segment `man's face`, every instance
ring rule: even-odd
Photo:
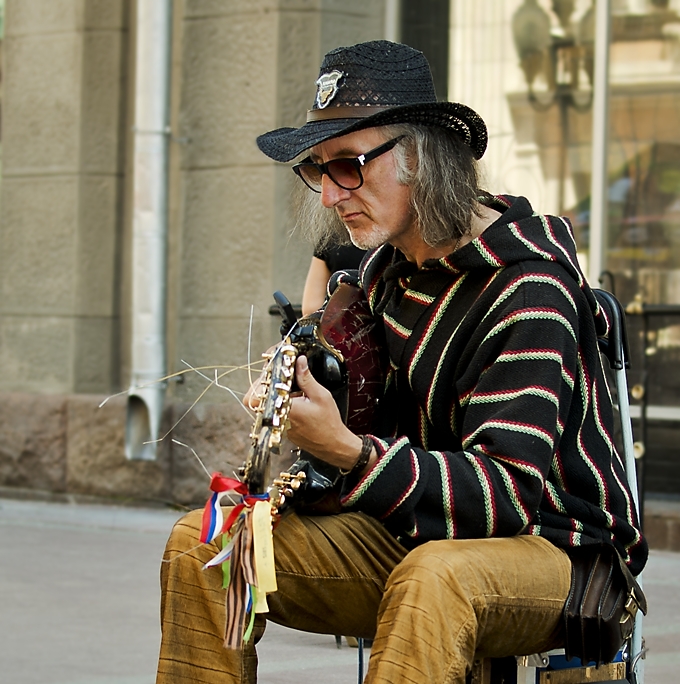
[[[362,166],[363,184],[358,190],[346,190],[337,186],[326,174],[322,178],[321,203],[328,208],[334,208],[349,232],[350,238],[356,246],[365,249],[375,248],[387,242],[398,248],[406,245],[418,236],[410,203],[410,189],[397,181],[396,164],[391,150]],[[332,159],[356,157],[373,149],[387,140],[378,128],[370,128],[323,142],[311,149],[310,156],[316,163],[324,163]]]

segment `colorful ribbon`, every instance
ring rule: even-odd
[[[227,610],[224,647],[239,650],[252,634],[255,613],[268,611],[266,594],[276,591],[276,580],[274,566],[270,498],[268,493],[255,495],[248,494],[246,484],[215,472],[211,477],[210,489],[214,492],[204,507],[200,539],[201,543],[210,543],[222,533],[223,537],[223,549],[204,565],[204,569],[223,564],[223,586],[227,589],[226,606]],[[222,498],[236,493],[239,499],[224,521],[221,507]]]
[[[223,516],[221,506],[221,500],[233,492],[242,496],[247,496],[247,488],[245,484],[237,480],[223,476],[221,473],[213,473],[211,478],[210,489],[213,493],[205,506],[203,514],[200,539],[201,543],[210,543],[221,533],[226,525],[223,524]],[[227,520],[231,526],[239,513],[237,513],[232,520]]]

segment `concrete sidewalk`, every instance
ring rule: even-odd
[[[159,640],[158,611],[158,567],[165,540],[178,512],[94,505],[73,505],[0,499],[0,684],[153,684]],[[336,649],[333,637],[299,633],[270,624],[260,647],[260,684],[341,684],[357,682],[356,649]],[[650,603],[650,615],[644,626],[649,651],[646,684],[665,684],[676,681],[680,660],[680,553],[654,551],[645,574],[645,587]]]

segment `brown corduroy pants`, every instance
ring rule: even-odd
[[[433,541],[408,552],[375,520],[358,512],[322,517],[285,516],[274,533],[278,591],[268,597],[269,620],[303,631],[374,638],[366,682],[372,684],[432,683],[462,684],[475,657],[518,655],[543,651],[561,644],[561,612],[569,590],[571,567],[567,555],[544,539],[529,536],[473,540]],[[157,684],[201,683],[210,684],[255,684],[257,660],[252,642],[240,652],[223,649],[225,598],[220,567],[202,571],[202,565],[218,551],[216,545],[197,546],[202,512],[196,510],[178,521],[169,539],[161,572],[161,611],[162,637]],[[265,616],[257,616],[255,640],[264,632]]]

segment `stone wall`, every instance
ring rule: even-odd
[[[58,392],[105,392],[118,382],[118,301],[122,190],[123,114],[126,100],[127,4],[124,0],[8,0],[6,4],[3,86],[3,146],[0,223],[0,391]]]
[[[189,449],[164,439],[155,462],[129,462],[124,457],[125,397],[119,397],[96,409],[104,397],[127,387],[129,375],[130,261],[130,157],[136,0],[6,0],[3,84],[3,160],[0,188],[0,487],[73,495],[189,503],[205,499],[206,476]],[[220,381],[237,390],[246,388],[250,376],[242,367],[276,339],[278,324],[268,313],[273,290],[280,289],[299,302],[312,248],[290,234],[293,173],[258,152],[254,137],[278,126],[301,125],[313,99],[320,58],[331,47],[384,36],[384,0],[174,0],[167,312],[168,374],[191,365],[236,369]],[[248,416],[227,391],[212,388],[174,430],[172,437],[196,450],[209,469],[232,470],[242,462],[250,428]],[[205,378],[190,371],[181,383],[169,383],[163,422],[167,431],[207,386]],[[247,349],[252,306],[252,353]]]
[[[680,552],[680,500],[655,496],[648,496],[645,501],[644,532],[650,547],[656,549]]]
[[[185,0],[180,74],[181,92],[177,116],[177,135],[187,142],[179,147],[180,167],[175,191],[182,197],[177,222],[180,228],[171,261],[176,266],[169,279],[177,302],[169,334],[175,368],[181,367],[183,359],[194,365],[244,364],[248,357],[249,318],[253,306],[252,350],[255,357],[277,338],[277,326],[268,314],[273,291],[280,289],[293,301],[299,302],[313,247],[292,234],[291,197],[295,180],[288,165],[276,164],[259,152],[255,142],[257,135],[277,127],[302,125],[313,101],[321,56],[333,47],[384,36],[384,3],[380,0],[252,0],[236,2]],[[190,383],[176,389],[178,396],[190,401],[198,387]],[[246,375],[239,372],[229,379],[240,390],[245,386]]]
[[[251,421],[241,407],[235,404],[200,404],[187,413],[191,405],[176,403],[167,406],[163,418],[163,435],[175,426],[161,443],[156,461],[127,461],[124,454],[125,399],[117,396],[100,407],[105,397],[97,395],[53,395],[49,397],[18,393],[2,393],[0,397],[0,487],[46,493],[78,495],[138,504],[153,503],[192,505],[204,503],[208,493],[209,478],[196,456],[210,472],[218,471],[231,475],[243,462],[247,451]],[[277,472],[287,465],[291,457],[287,451],[272,460],[272,471]]]

